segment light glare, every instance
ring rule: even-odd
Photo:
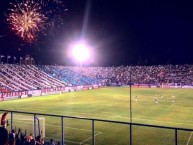
[[[72,52],[73,57],[79,62],[81,63],[89,59],[90,55],[90,51],[89,48],[84,44],[81,43],[77,44],[73,47]]]

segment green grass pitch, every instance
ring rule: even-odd
[[[0,102],[0,109],[15,110],[19,111],[41,113],[63,115],[84,117],[119,121],[130,122],[130,106],[129,87],[111,87],[109,88],[102,88],[94,90],[75,92],[53,95],[6,101]],[[160,125],[185,128],[193,128],[193,89],[171,89],[149,88],[132,88],[132,114],[133,122],[138,123]],[[95,141],[96,145],[129,145],[129,126],[125,125],[101,122],[95,122]],[[174,145],[174,131],[165,129],[143,127],[133,126],[133,145]],[[87,121],[71,119],[64,119],[65,133],[65,144],[72,145],[80,144],[82,145],[91,144],[91,122]],[[45,126],[46,138],[48,141],[51,137],[57,140],[61,138],[61,118],[52,117],[38,116],[39,117],[45,117]],[[14,127],[27,129],[29,133],[33,127],[33,116],[29,116],[24,114],[14,114]],[[192,132],[178,131],[178,141],[179,145],[193,145],[193,139]],[[172,103],[171,95],[176,95],[174,103]],[[158,104],[155,103],[154,98],[157,94]],[[138,96],[138,102],[135,101],[135,96]],[[162,101],[161,95],[165,96]]]

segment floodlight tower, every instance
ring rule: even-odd
[[[73,46],[72,51],[72,55],[77,62],[79,62],[81,67],[82,67],[82,65],[85,61],[89,60],[90,56],[90,51],[89,47],[85,44],[81,42],[80,42],[78,43],[77,43]]]

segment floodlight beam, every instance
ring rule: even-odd
[[[74,45],[72,49],[72,55],[75,60],[79,63],[80,63],[81,68],[83,63],[83,62],[87,61],[90,57],[90,51],[88,46],[83,43],[78,43]]]

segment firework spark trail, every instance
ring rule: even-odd
[[[61,0],[19,0],[14,3],[10,3],[11,7],[9,10],[9,14],[7,20],[10,24],[13,31],[15,31],[17,35],[21,37],[23,40],[31,42],[36,38],[37,38],[39,32],[43,33],[41,34],[46,34],[46,29],[47,31],[49,27],[58,28],[64,24],[64,14],[65,14],[67,10]]]
[[[33,41],[36,37],[38,32],[44,27],[45,22],[47,18],[41,11],[41,5],[38,3],[30,0],[26,0],[24,1],[19,3],[18,1],[16,4],[10,4],[14,7],[11,9],[11,12],[8,17],[7,19],[10,24],[11,24],[12,28],[16,33],[18,35],[25,40],[29,41]]]

